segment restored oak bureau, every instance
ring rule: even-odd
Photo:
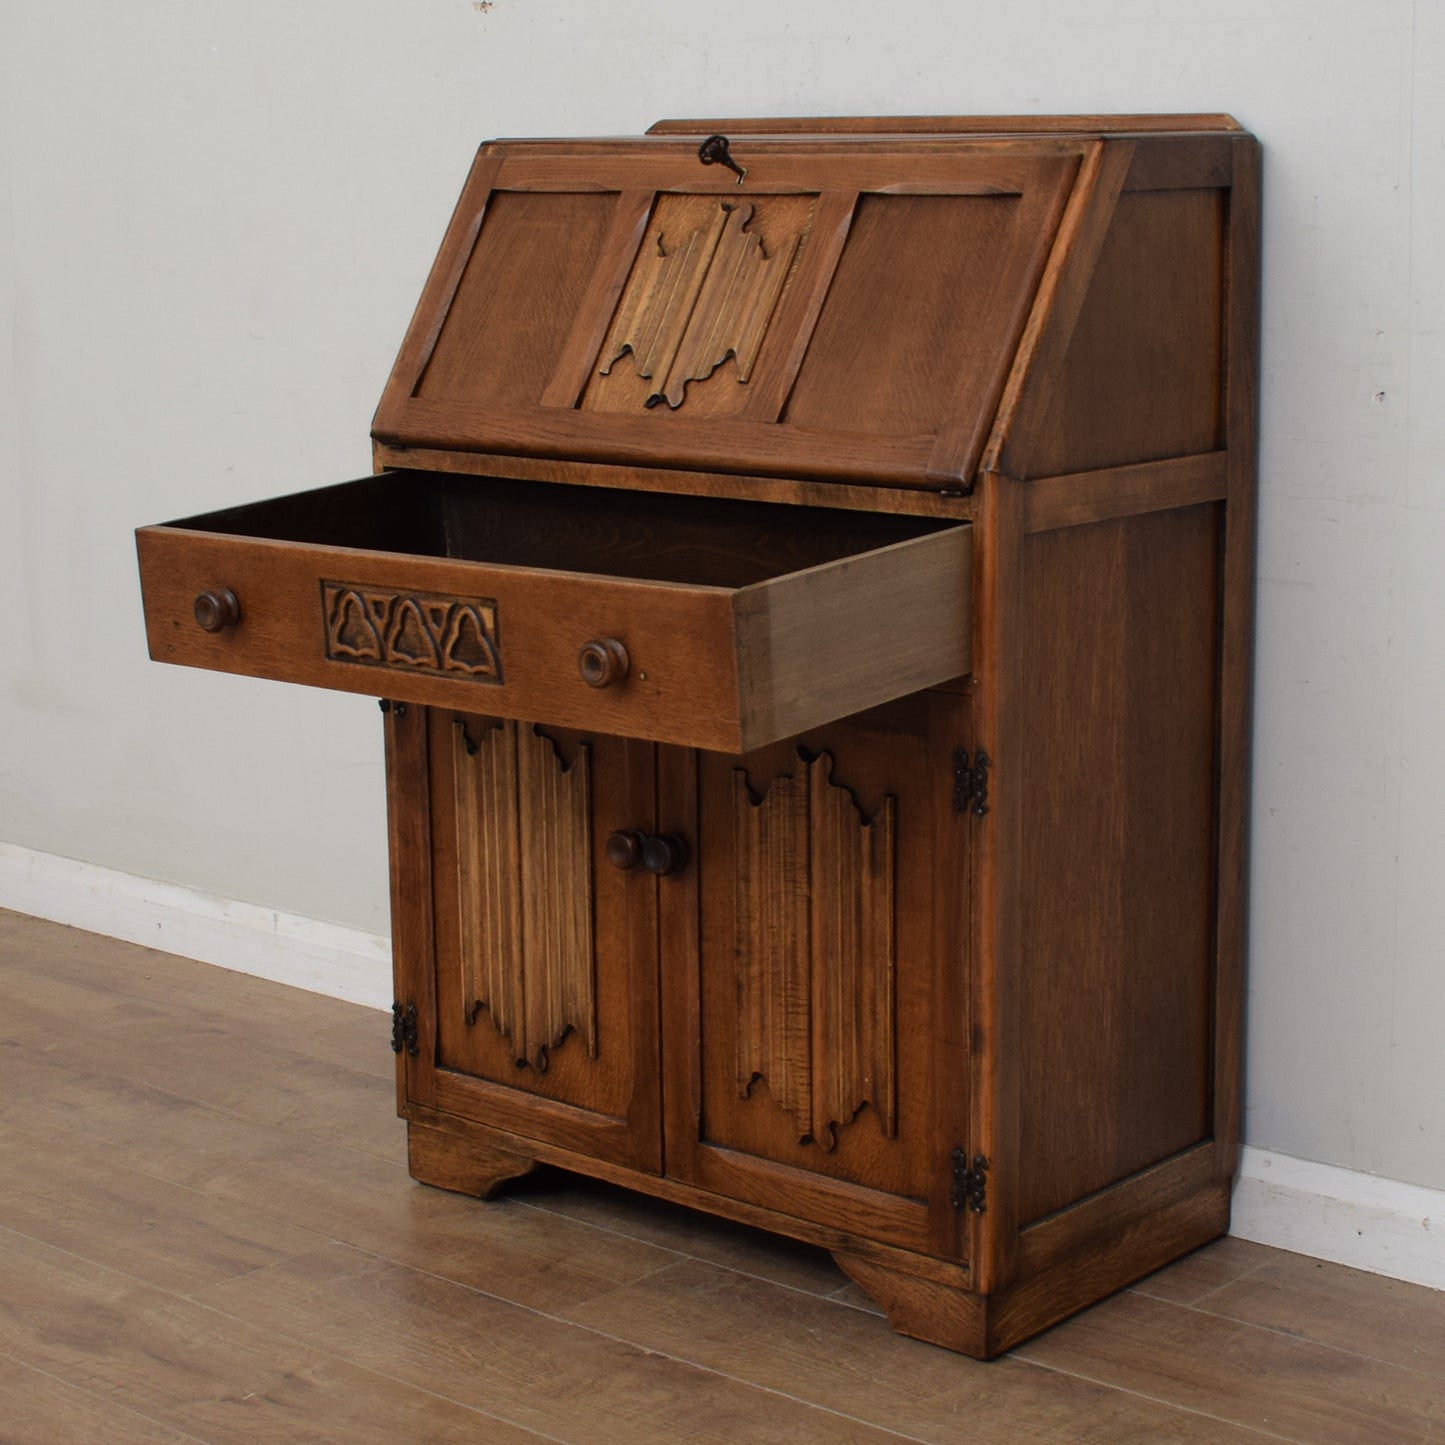
[[[384,698],[395,967],[398,1098],[417,1180],[483,1196],[544,1160],[823,1245],[905,1333],[987,1357],[1226,1230],[1236,1157],[1252,566],[1258,149],[1228,116],[666,121],[640,139],[490,143],[480,150],[374,420],[376,476],[138,532],[150,651],[156,659]]]

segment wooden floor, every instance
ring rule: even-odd
[[[1404,1441],[1445,1438],[1445,1295],[1227,1239],[988,1366],[897,1337],[822,1253],[557,1173],[542,1173],[490,1206],[412,1184],[395,1115],[388,1018],[375,1012],[2,911],[0,915],[0,1442],[120,1445],[143,1441],[527,1442],[877,1442]]]

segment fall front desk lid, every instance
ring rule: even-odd
[[[376,415],[372,434],[389,445],[847,480],[945,490],[969,485],[987,438],[1071,190],[1094,141],[1086,137],[743,136],[702,155],[698,136],[583,142],[494,142],[480,149]]]

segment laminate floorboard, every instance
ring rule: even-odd
[[[542,1170],[490,1205],[416,1185],[408,1178],[384,1014],[0,910],[0,1438],[0,1445],[128,1445],[132,1442],[578,1442],[932,1442],[1365,1441],[1427,1440],[1445,1411],[1445,1295],[1236,1240],[1221,1240],[987,1366],[898,1336],[822,1252],[556,1171]]]

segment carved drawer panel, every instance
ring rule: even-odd
[[[969,669],[970,529],[964,525],[907,517],[395,471],[326,489],[143,530],[137,535],[151,655],[159,660],[712,749],[743,751],[964,673]]]

